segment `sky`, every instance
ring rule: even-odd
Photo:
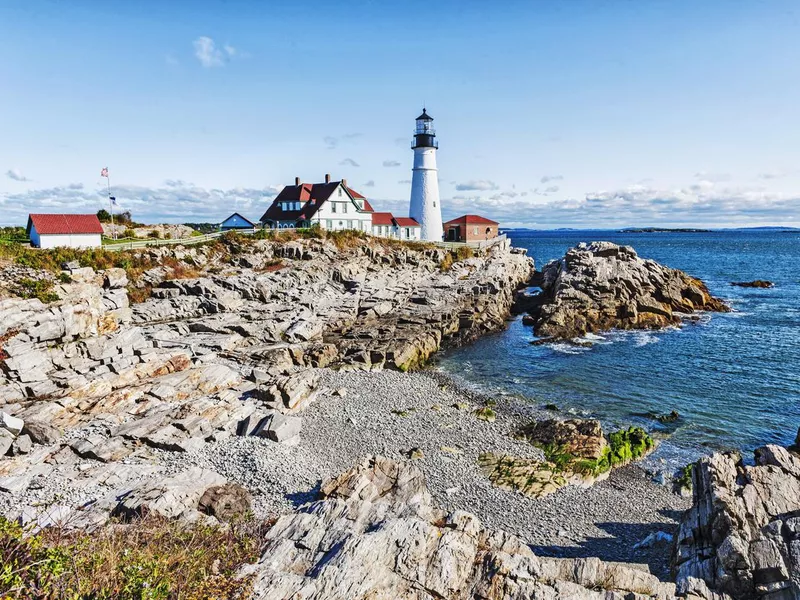
[[[445,219],[469,212],[497,219],[503,226],[535,228],[800,226],[800,4],[795,0],[658,0],[444,1],[314,0],[229,1],[5,0],[0,3],[0,225],[24,225],[28,212],[95,212],[109,204],[101,168],[108,166],[112,195],[140,222],[220,222],[234,210],[258,220],[278,191],[297,176],[308,182],[322,181],[326,172],[368,197],[376,209],[407,215],[413,152],[410,148],[415,118],[426,105],[437,131],[441,202]]]

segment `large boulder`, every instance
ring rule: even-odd
[[[535,279],[543,291],[538,296],[526,298],[535,334],[540,337],[567,339],[583,336],[587,333],[613,329],[656,329],[680,323],[682,314],[698,311],[728,311],[729,307],[722,301],[712,296],[703,282],[681,271],[664,266],[654,261],[640,258],[632,248],[607,242],[593,242],[589,244],[582,243],[568,251],[564,257],[547,263]]]
[[[114,515],[129,519],[154,513],[167,518],[181,518],[191,521],[197,518],[200,501],[209,488],[221,486],[227,483],[226,479],[214,471],[194,467],[171,477],[158,479],[144,483],[125,495],[114,511]]]

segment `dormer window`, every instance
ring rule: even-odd
[[[338,196],[342,197],[342,190],[340,186],[338,189]]]

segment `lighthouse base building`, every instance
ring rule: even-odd
[[[436,155],[438,144],[433,126],[433,119],[424,108],[422,113],[416,120],[416,128],[412,145],[414,157],[409,215],[420,224],[420,235],[422,240],[436,242],[443,240],[443,229],[440,204]]]

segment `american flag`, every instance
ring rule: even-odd
[[[107,178],[109,176],[107,167],[104,167],[101,171],[101,177],[105,177]]]

